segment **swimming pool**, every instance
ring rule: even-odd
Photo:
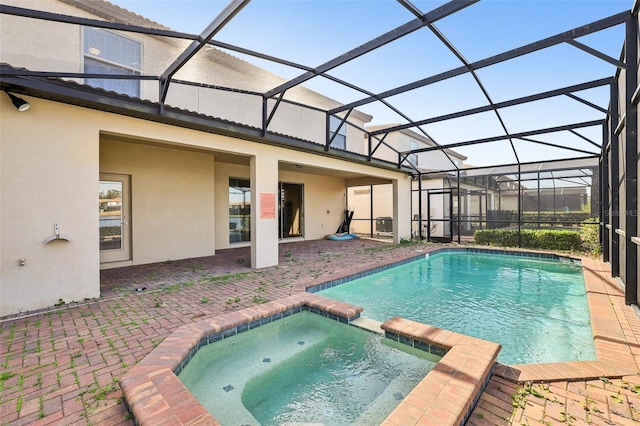
[[[289,423],[356,424],[380,424],[400,402],[431,370],[439,358],[431,354],[310,312],[301,312],[296,314],[201,347],[179,374],[181,380],[207,410],[222,424],[264,425]]]
[[[520,256],[460,250],[438,252],[421,259],[320,291],[321,295],[362,306],[366,316],[378,320],[399,316],[498,343],[504,346],[499,356],[500,362],[509,364],[596,360],[582,271],[580,264],[547,257]]]

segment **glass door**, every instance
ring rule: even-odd
[[[285,183],[280,182],[279,212],[280,211],[279,235],[281,239],[288,238],[303,237],[303,185],[299,184]]]
[[[251,242],[251,184],[249,180],[245,179],[229,178],[229,243],[247,242]]]
[[[100,263],[127,261],[131,260],[131,244],[130,240],[131,216],[129,203],[130,191],[130,177],[126,175],[100,174],[99,185],[99,233]]]

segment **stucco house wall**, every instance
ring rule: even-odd
[[[141,264],[173,259],[197,257],[211,255],[214,251],[214,223],[215,219],[213,190],[214,182],[215,158],[212,152],[196,152],[168,147],[114,141],[112,136],[100,137],[100,172],[127,175],[131,176],[131,208],[133,256],[135,264]]]
[[[398,162],[398,155],[397,151],[404,152],[414,149],[426,148],[436,146],[432,140],[423,135],[409,129],[405,129],[388,133],[384,139],[384,144],[380,144],[373,157],[393,162]],[[438,151],[423,152],[414,154],[417,159],[417,167],[421,170],[425,171],[442,170],[452,170],[456,167],[461,167],[466,157],[452,150],[445,150],[444,152]],[[384,125],[369,125],[365,127],[369,131],[376,131],[395,126],[386,124]],[[375,139],[372,139],[373,148],[377,145],[379,141]],[[384,135],[378,135],[379,139]],[[368,140],[365,140],[365,144],[368,144]],[[417,146],[412,146],[413,142]]]
[[[99,134],[95,124],[95,112],[65,105],[48,108],[50,102],[29,99],[33,104],[29,114],[19,114],[4,96],[0,104],[0,218],[2,233],[0,240],[1,263],[0,270],[0,316],[53,305],[61,301],[81,300],[99,296],[99,262],[98,241],[97,186],[99,167]],[[70,240],[56,240],[45,245],[45,240],[54,235],[54,224],[58,224],[59,232]],[[69,129],[69,117],[74,117],[73,129]]]
[[[303,232],[304,238],[310,240],[321,239],[334,232],[342,221],[344,205],[344,195],[346,191],[346,181],[342,178],[327,176],[318,177],[318,175],[299,173],[288,171],[280,171],[279,177],[281,182],[302,184],[304,189],[303,204]]]
[[[343,171],[397,183],[396,197],[402,202],[400,193],[409,193],[409,181],[404,173],[257,143],[25,96],[32,106],[27,113],[19,113],[5,96],[0,101],[0,161],[2,176],[0,183],[0,228],[2,232],[0,286],[0,316],[50,306],[61,300],[67,302],[99,297],[99,265],[97,187],[100,172],[131,175],[132,219],[132,265],[215,254],[216,249],[228,247],[228,176],[245,177],[252,166],[216,162],[218,153],[275,162],[272,176],[262,174],[259,182],[266,182],[276,193],[279,180],[303,184],[305,193],[304,235],[306,239],[317,239],[335,231],[342,219],[347,179],[338,175]],[[55,222],[70,241],[55,241],[45,245],[44,240],[52,235]],[[408,211],[402,206],[399,231],[407,238],[409,231]],[[277,235],[277,223],[265,220],[264,228]],[[301,172],[286,170],[284,165],[302,165]],[[278,235],[261,241],[273,241],[277,254]]]
[[[262,216],[262,195],[279,195],[279,182],[296,183],[304,187],[303,227],[301,239],[320,239],[335,231],[342,219],[348,185],[387,184],[394,223],[394,239],[410,238],[410,182],[405,171],[354,161],[352,157],[324,154],[243,139],[247,136],[226,136],[174,125],[127,116],[21,94],[32,106],[28,112],[18,112],[6,96],[0,96],[0,316],[47,307],[62,301],[66,303],[100,296],[99,268],[134,265],[210,255],[234,245],[229,242],[229,177],[244,178],[251,180],[251,242],[242,244],[251,246],[251,267],[258,268],[278,265],[278,217]],[[79,26],[0,15],[0,60],[15,68],[25,67],[34,71],[83,72],[83,29]],[[103,174],[128,176],[131,188],[131,240],[129,258],[101,263],[99,236],[99,183]],[[171,84],[167,103],[190,111],[205,113],[246,125],[260,126],[262,104],[243,94]],[[175,77],[202,79],[208,83],[263,91],[282,82],[280,78],[215,49],[207,49]],[[309,109],[281,104],[268,130],[324,144],[326,124],[325,114]],[[85,3],[118,15],[118,20],[138,25],[158,25],[101,1],[8,0],[6,4],[104,20],[85,11]],[[189,43],[136,34],[125,34],[142,42],[142,74],[159,74]],[[287,97],[326,109],[339,105],[334,101],[302,87],[287,91]],[[364,154],[363,132],[349,125],[346,150]],[[157,82],[141,82],[141,97],[157,101]],[[354,110],[348,119],[362,128],[372,117]],[[54,233],[54,223],[67,240],[60,239],[44,244]],[[72,83],[74,92],[85,90]]]
[[[84,31],[82,26],[0,15],[0,62],[8,63],[15,67],[23,67],[33,71],[54,71],[80,73],[84,71]],[[285,79],[215,48],[207,48],[197,54],[174,76],[176,80],[186,80],[262,93],[284,83]],[[167,105],[257,127],[262,124],[262,98],[258,96],[203,87],[190,86],[174,82],[169,87],[166,101]],[[326,139],[325,114],[318,111],[289,104],[281,103],[278,108],[269,127],[270,131],[324,144]],[[189,45],[190,41],[119,31],[110,31],[141,44],[142,63],[140,69],[142,75],[160,75]],[[40,1],[10,0],[4,4],[63,14],[102,20],[106,19],[75,6],[90,2],[44,0]],[[303,103],[325,109],[336,107],[339,103],[318,93],[302,87],[295,87],[286,92],[285,99]],[[105,11],[127,19],[131,24],[154,27],[167,28],[140,16],[129,13],[113,5],[108,5]],[[364,153],[362,142],[363,132],[350,125],[347,129],[347,149],[360,154]],[[140,98],[156,102],[160,99],[158,81],[140,81]],[[355,110],[348,119],[361,128],[371,120],[371,116]],[[276,102],[270,99],[269,112]],[[76,79],[80,83],[84,83],[83,79]]]

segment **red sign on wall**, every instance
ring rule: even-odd
[[[260,219],[276,219],[276,200],[275,193],[260,193]]]

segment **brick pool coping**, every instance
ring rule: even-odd
[[[619,284],[607,274],[602,262],[591,258],[562,255],[560,257],[580,260],[582,264],[596,351],[597,361],[513,365],[509,366],[495,362],[499,349],[499,345],[395,317],[383,324],[383,329],[394,338],[433,344],[449,350],[436,369],[429,373],[386,419],[384,425],[418,424],[422,421],[439,419],[439,424],[464,424],[478,397],[491,377],[501,377],[514,383],[563,381],[621,377],[636,374],[638,368],[633,355],[639,352],[630,344],[617,302],[624,292]],[[315,284],[301,282],[294,286],[295,295],[282,299],[181,327],[167,339],[126,375],[120,382],[127,403],[135,420],[140,424],[218,424],[181,383],[174,372],[206,333],[219,333],[223,330],[249,324],[259,318],[294,307],[314,305],[317,309],[328,309],[339,315],[344,308],[359,308],[309,293],[301,293]],[[487,344],[488,357],[496,349],[492,362],[479,362],[477,350],[478,344]],[[402,258],[401,263],[423,257],[426,253],[440,250],[431,248]],[[354,273],[348,273],[338,279],[352,278]],[[342,317],[350,317],[352,312],[342,313]],[[513,250],[492,250],[499,252],[513,252]],[[458,338],[460,345],[451,345]],[[363,267],[356,275],[366,271]]]
[[[582,265],[597,361],[585,361],[508,365],[498,365],[495,371],[496,375],[517,383],[532,382],[546,382],[576,380],[591,380],[603,377],[616,378],[636,374],[638,370],[634,355],[638,353],[638,349],[629,344],[625,331],[621,323],[624,316],[620,311],[616,299],[623,298],[624,292],[618,283],[606,273],[602,267],[602,263],[591,258],[583,257],[575,257],[581,261]]]
[[[452,425],[464,425],[491,376],[501,346],[498,344],[420,323],[397,317],[395,317],[381,324],[386,336],[390,338],[398,337],[398,341],[414,341],[438,346],[447,350],[446,354],[415,388],[408,394],[382,424],[384,426],[399,426],[423,424]]]
[[[126,403],[136,423],[140,425],[219,425],[217,421],[195,398],[176,375],[200,346],[236,333],[265,323],[304,309],[347,323],[359,317],[362,308],[310,293],[299,293],[282,299],[209,319],[204,319],[177,329],[125,375],[119,382]],[[490,377],[501,345],[395,317],[381,324],[386,336],[412,346],[423,348],[428,345],[447,351],[438,363],[387,418],[383,425],[397,425],[416,424],[421,421],[439,419],[438,424],[462,425],[469,415]]]
[[[636,374],[639,370],[634,356],[640,354],[640,349],[629,344],[627,335],[621,323],[624,316],[619,310],[616,299],[624,297],[624,292],[619,283],[613,278],[603,262],[589,257],[529,249],[476,246],[474,247],[431,247],[418,253],[372,269],[359,271],[322,283],[305,286],[305,290],[315,292],[378,272],[443,252],[458,252],[463,251],[549,259],[564,259],[581,264],[582,268],[597,361],[583,361],[505,365],[497,363],[494,371],[495,375],[516,383],[565,381],[570,380],[591,380],[603,377],[616,378]]]
[[[119,383],[124,396],[124,400],[136,423],[140,425],[219,425],[217,421],[197,400],[178,378],[175,372],[181,369],[201,345],[207,344],[210,337],[215,336],[219,340],[249,328],[252,323],[256,327],[263,324],[262,319],[274,320],[290,314],[303,306],[312,309],[320,309],[327,315],[333,315],[347,321],[358,317],[362,309],[345,303],[314,295],[298,294],[278,300],[208,319],[181,326],[156,347],[126,374],[122,378]]]

